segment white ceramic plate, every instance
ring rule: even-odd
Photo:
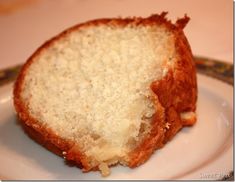
[[[111,175],[104,179],[211,179],[218,179],[223,177],[233,170],[233,92],[233,88],[229,85],[220,81],[198,74],[198,80],[199,92],[197,109],[198,121],[194,127],[185,128],[175,136],[173,140],[160,150],[156,151],[154,155],[144,164],[137,168],[133,169],[126,167],[119,166],[113,167]],[[17,122],[12,102],[12,89],[13,83],[0,87],[0,179],[103,179],[98,172],[82,173],[80,169],[68,166],[64,163],[63,159],[51,153],[36,143],[27,136]]]

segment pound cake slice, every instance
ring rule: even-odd
[[[104,19],[95,20],[83,23],[66,30],[41,46],[25,63],[15,83],[14,92],[14,104],[22,125],[27,133],[38,142],[55,153],[63,157],[67,161],[73,161],[85,171],[100,170],[104,176],[110,174],[109,167],[118,163],[133,168],[138,166],[148,160],[153,152],[160,148],[174,136],[182,127],[193,125],[197,119],[195,114],[197,95],[196,73],[192,53],[188,42],[182,30],[190,19],[186,16],[177,20],[175,24],[165,18],[166,12],[156,14],[146,18],[141,17]]]

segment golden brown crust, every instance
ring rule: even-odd
[[[79,146],[75,145],[73,142],[65,140],[58,136],[51,130],[41,125],[39,121],[38,121],[30,115],[27,109],[27,105],[22,101],[20,96],[25,75],[27,74],[27,70],[34,60],[43,50],[47,48],[56,41],[73,31],[80,29],[81,27],[94,26],[104,24],[108,24],[111,26],[124,26],[131,23],[135,26],[140,25],[151,25],[155,24],[164,26],[174,33],[176,42],[175,46],[178,53],[178,59],[174,65],[163,79],[152,83],[151,88],[156,95],[156,106],[157,110],[152,121],[152,128],[150,133],[129,155],[128,167],[135,167],[146,161],[156,149],[160,148],[176,134],[184,125],[188,121],[180,119],[180,112],[195,111],[196,107],[197,93],[196,74],[195,67],[191,50],[182,30],[190,19],[186,16],[182,19],[177,20],[176,25],[173,24],[165,18],[166,11],[159,15],[153,15],[147,18],[130,18],[122,19],[118,18],[114,19],[101,19],[88,22],[75,26],[65,31],[43,44],[27,61],[23,67],[15,83],[14,92],[14,104],[22,124],[26,132],[33,138],[41,144],[53,152],[61,156],[63,156],[68,160],[74,161],[82,167],[84,171],[94,170],[98,168],[91,165],[89,159],[80,151]],[[169,129],[165,127],[166,122],[170,124]]]

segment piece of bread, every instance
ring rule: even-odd
[[[33,138],[45,147],[69,161],[73,161],[81,167],[83,171],[100,170],[104,176],[109,174],[109,166],[119,163],[133,168],[145,162],[155,150],[160,148],[167,142],[184,126],[194,125],[196,118],[195,114],[197,95],[196,73],[192,53],[188,42],[182,30],[190,19],[186,16],[177,20],[175,24],[165,18],[166,12],[159,15],[153,15],[147,18],[105,19],[93,20],[70,28],[42,45],[25,63],[15,83],[14,92],[14,105],[25,131]]]

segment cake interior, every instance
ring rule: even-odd
[[[120,26],[108,24],[102,25],[81,27],[77,30],[66,34],[58,39],[37,55],[27,71],[22,88],[21,96],[31,115],[45,126],[50,128],[58,135],[68,140],[71,140],[78,144],[80,150],[93,160],[94,163],[113,163],[120,162],[124,163],[128,161],[128,152],[134,149],[141,140],[150,132],[151,126],[151,119],[156,109],[153,102],[153,94],[150,88],[150,84],[155,80],[162,79],[167,72],[167,66],[174,63],[175,48],[173,34],[163,26],[132,25]]]

